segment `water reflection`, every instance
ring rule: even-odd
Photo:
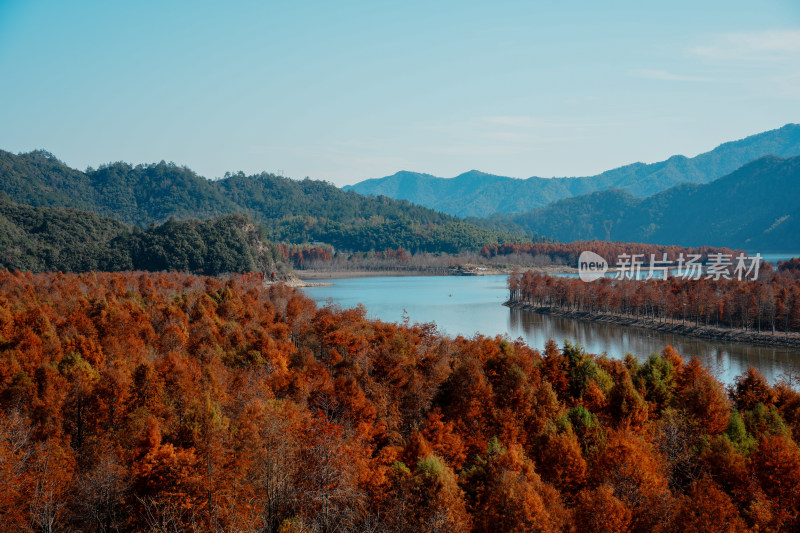
[[[800,351],[732,343],[722,343],[636,328],[577,320],[506,308],[501,304],[507,297],[506,276],[485,276],[481,277],[398,277],[334,279],[331,286],[305,289],[308,295],[323,304],[330,301],[346,308],[364,303],[369,317],[398,323],[406,316],[413,322],[435,322],[440,331],[445,334],[471,336],[476,333],[492,336],[507,335],[513,338],[521,337],[531,346],[541,350],[550,337],[560,344],[566,339],[581,344],[591,353],[607,353],[610,357],[619,358],[629,352],[641,359],[669,344],[686,357],[695,355],[714,370],[720,380],[729,383],[752,364],[772,382],[788,371],[800,374]]]
[[[550,337],[561,343],[566,339],[579,343],[590,353],[607,353],[610,357],[619,358],[630,352],[639,359],[645,359],[649,354],[659,350],[669,344],[687,358],[694,355],[713,370],[720,380],[729,383],[751,365],[757,368],[771,381],[775,381],[788,371],[800,372],[800,353],[796,350],[712,341],[679,335],[637,328],[578,320],[509,308],[509,332],[512,337],[521,337],[533,347],[542,346]]]

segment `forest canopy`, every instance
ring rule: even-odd
[[[669,346],[645,359],[612,359],[587,353],[578,345],[549,343],[541,351],[501,337],[448,338],[430,324],[395,324],[366,319],[364,309],[321,308],[285,284],[266,287],[253,273],[224,279],[175,273],[31,274],[0,272],[0,459],[0,515],[11,530],[117,530],[462,532],[467,531],[774,531],[800,528],[800,399],[791,379],[772,385],[752,368],[726,389],[697,359],[685,359]]]

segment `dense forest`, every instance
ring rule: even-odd
[[[116,220],[71,208],[39,208],[15,204],[0,193],[0,268],[12,270],[76,272],[140,270],[153,271],[176,270],[214,275],[233,272],[256,271],[284,275],[289,269],[282,251],[268,240],[264,227],[241,215],[230,215],[204,220],[177,221],[173,219],[142,232],[136,227],[130,228]]]
[[[0,515],[5,529],[20,531],[371,531],[375,532],[550,531],[774,531],[800,528],[800,393],[793,391],[791,378],[771,386],[752,368],[726,390],[696,359],[685,360],[670,347],[641,361],[586,354],[579,346],[549,342],[542,352],[504,338],[446,338],[431,324],[389,324],[365,319],[365,309],[321,308],[285,285],[264,286],[259,276],[245,275],[225,279],[179,274],[27,274],[0,272]]]
[[[774,334],[800,331],[800,259],[796,258],[779,264],[776,271],[767,263],[763,265],[756,280],[741,280],[726,274],[734,279],[708,279],[707,275],[696,279],[675,278],[642,280],[602,278],[594,282],[587,283],[577,278],[554,277],[530,271],[516,272],[509,277],[509,303],[541,307],[627,316],[656,321],[742,329],[746,331],[768,331]]]
[[[90,211],[144,228],[170,219],[206,218],[230,214],[245,214],[266,226],[268,239],[298,244],[319,241],[348,251],[371,251],[402,247],[410,251],[455,253],[465,249],[477,250],[481,245],[520,239],[520,228],[492,221],[481,227],[475,219],[469,222],[403,201],[382,197],[367,197],[341,190],[330,183],[308,179],[294,180],[266,173],[248,176],[243,173],[228,174],[220,180],[209,180],[199,176],[189,169],[165,162],[135,166],[120,162],[81,172],[70,168],[48,152],[38,151],[17,155],[0,150],[0,188],[14,202],[39,207],[72,207]],[[517,229],[515,238],[502,228]]]
[[[753,161],[728,175],[707,184],[681,184],[644,199],[636,197],[618,188],[561,200],[527,213],[514,216],[509,219],[528,231],[560,241],[587,240],[591,239],[674,244],[688,246],[702,245],[735,247],[763,251],[790,251],[800,249],[800,173],[800,156],[785,159],[769,156]]]

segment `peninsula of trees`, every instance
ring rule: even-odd
[[[616,317],[636,326],[664,329],[666,325],[681,325],[680,332],[691,335],[716,337],[718,333],[707,328],[724,328],[757,335],[726,336],[734,341],[737,337],[750,342],[773,344],[788,343],[800,346],[800,270],[800,258],[779,262],[776,270],[766,263],[762,266],[757,279],[710,279],[705,274],[696,279],[675,278],[642,280],[602,278],[588,283],[576,278],[556,277],[531,271],[513,273],[508,279],[509,295],[508,306],[562,314],[592,320],[605,320]]]

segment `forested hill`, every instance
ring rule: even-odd
[[[706,245],[766,251],[800,250],[800,157],[789,158],[765,157],[749,164],[727,176],[706,185],[683,184],[645,199],[639,199],[623,191],[605,191],[563,200],[514,218],[515,222],[531,231],[561,241],[586,240],[594,239],[682,245],[687,246]]]
[[[177,221],[171,220],[142,232],[113,219],[72,208],[32,207],[13,203],[0,193],[0,269],[28,271],[51,271],[74,272],[139,270],[150,271],[169,271],[176,270],[214,275],[247,271],[258,271],[283,275],[291,269],[284,264],[278,247],[268,241],[264,228],[242,215],[230,215],[204,220]]]
[[[153,223],[161,223],[173,216],[180,219],[191,218],[203,218],[236,212],[235,205],[220,194],[211,182],[200,177],[187,168],[165,163],[134,166],[123,163],[105,165],[96,170],[90,168],[83,172],[70,168],[50,153],[40,150],[17,155],[0,150],[0,190],[5,191],[14,202],[40,207],[73,207],[92,211],[128,223],[146,227]]]
[[[0,190],[5,191],[14,202],[43,207],[73,207],[90,211],[143,227],[170,219],[204,218],[235,213],[246,214],[265,225],[271,239],[296,243],[321,241],[339,248],[355,251],[381,250],[402,247],[410,251],[456,252],[462,249],[477,249],[484,245],[513,239],[507,234],[409,203],[384,197],[365,197],[353,192],[343,191],[326,182],[306,179],[299,181],[264,173],[250,176],[239,173],[217,180],[204,179],[187,168],[168,163],[132,166],[126,163],[115,163],[83,172],[70,168],[47,152],[38,151],[17,155],[0,150]]]
[[[684,182],[707,183],[730,173],[750,162],[767,155],[790,157],[800,155],[800,124],[788,124],[781,128],[723,144],[712,150],[692,158],[676,155],[664,161],[650,164],[636,163],[610,170],[596,176],[575,178],[541,178],[517,179],[472,171],[447,179],[421,173],[402,171],[388,177],[363,181],[348,188],[361,194],[380,195],[409,200],[414,203],[459,216],[485,217],[497,213],[519,213],[528,211],[558,200],[588,193],[616,188],[638,197],[646,197]]]

